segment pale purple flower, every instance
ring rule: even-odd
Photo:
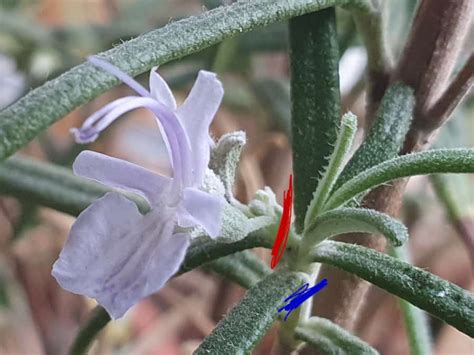
[[[210,144],[209,127],[223,96],[222,85],[213,73],[201,71],[189,95],[179,108],[168,86],[153,68],[150,74],[150,93],[133,79],[110,64],[96,57],[91,57],[90,62],[116,76],[141,95],[121,98],[107,105],[88,118],[80,129],[73,130],[76,140],[83,143],[95,140],[102,131],[120,116],[131,110],[142,107],[149,109],[155,116],[170,154],[173,171],[173,177],[162,176],[134,164],[91,151],[83,151],[76,159],[73,166],[74,173],[112,187],[127,190],[142,195],[149,202],[150,210],[145,216],[141,214],[134,203],[116,192],[107,193],[80,214],[73,226],[59,258],[54,265],[52,274],[64,289],[96,299],[114,319],[122,317],[127,310],[141,299],[159,290],[178,269],[183,260],[191,238],[190,233],[176,231],[178,227],[186,228],[197,227],[203,228],[212,239],[220,234],[223,198],[201,191],[210,156]]]

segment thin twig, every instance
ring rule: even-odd
[[[415,89],[417,100],[413,125],[402,153],[423,149],[429,142],[434,129],[440,126],[440,118],[429,115],[429,111],[445,91],[450,77],[457,60],[474,12],[474,2],[470,0],[449,0],[441,1],[423,0],[419,7],[410,36],[394,75],[393,81],[402,81]]]
[[[473,86],[474,84],[474,52],[473,52],[463,67],[439,99],[429,110],[427,116],[433,120],[436,125],[428,128],[433,130],[443,125],[449,117],[453,110],[457,107],[460,102]],[[423,120],[427,122],[427,119]]]

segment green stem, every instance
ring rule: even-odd
[[[380,6],[374,6],[372,2],[366,1],[355,5],[351,3],[344,7],[350,10],[357,28],[362,38],[366,48],[368,60],[367,71],[367,111],[364,129],[369,129],[372,124],[375,112],[390,82],[390,74],[392,65],[390,52],[387,46],[388,42],[386,39],[382,13]]]
[[[432,353],[432,343],[429,328],[426,317],[423,311],[402,299],[399,299],[399,303],[402,311],[406,330],[409,342],[411,355],[428,355]],[[392,256],[398,259],[410,263],[409,259],[408,251],[406,246],[400,246],[402,247],[395,248],[391,247],[390,252]]]

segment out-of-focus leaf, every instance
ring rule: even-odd
[[[16,156],[0,163],[0,193],[7,195],[13,196],[28,203],[35,203],[56,209],[76,216],[96,199],[105,193],[110,190],[101,185],[92,182],[80,177],[74,176],[69,169],[49,164],[24,157]]]
[[[285,81],[271,78],[273,79],[264,79],[258,80],[253,83],[253,88],[256,95],[263,108],[269,113],[273,121],[279,130],[281,130],[291,141],[291,127],[290,94],[290,90],[289,83]]]
[[[432,354],[432,343],[429,326],[426,315],[423,311],[401,298],[399,303],[402,311],[406,331],[410,347],[411,355],[427,355]],[[390,252],[392,256],[409,264],[408,248],[405,246],[398,248],[390,248]]]
[[[342,354],[373,354],[371,355],[380,354],[376,350],[366,343],[341,327],[324,318],[312,317],[296,328],[296,337],[305,342],[323,355]]]

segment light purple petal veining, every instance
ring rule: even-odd
[[[151,95],[153,98],[159,101],[170,109],[175,110],[176,108],[176,102],[174,96],[171,91],[168,85],[158,72],[156,71],[156,67],[151,70],[149,78],[149,84]]]
[[[192,161],[194,173],[194,180],[195,186],[201,186],[204,178],[205,172],[209,162],[210,152],[210,143],[209,128],[221,102],[224,93],[222,85],[215,74],[207,71],[200,71],[197,79],[191,91],[183,104],[177,110],[177,114],[182,123],[190,141],[192,152]]]
[[[151,206],[158,203],[157,199],[161,198],[162,193],[168,189],[171,183],[171,178],[154,173],[149,170],[135,164],[99,153],[91,151],[83,151],[77,157],[73,165],[73,170],[76,175],[88,178],[113,188],[119,188],[128,190],[141,195],[147,199]]]

